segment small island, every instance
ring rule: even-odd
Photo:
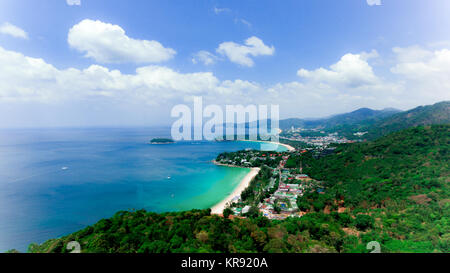
[[[175,141],[171,139],[165,138],[155,138],[150,141],[151,144],[170,144],[175,143]]]

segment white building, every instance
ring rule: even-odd
[[[248,206],[245,206],[242,210],[242,214],[248,213],[251,207],[247,205]]]

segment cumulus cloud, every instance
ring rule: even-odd
[[[81,52],[85,52],[85,57],[92,58],[101,63],[126,63],[130,62],[137,63],[157,63],[169,60],[177,53],[172,48],[166,48],[160,43],[156,41],[139,40],[128,37],[125,32],[120,26],[92,20],[86,19],[75,25],[69,31],[68,38],[68,42],[71,47]]]
[[[134,74],[124,74],[118,70],[111,70],[99,65],[92,65],[83,70],[72,68],[61,70],[39,58],[32,58],[16,52],[6,50],[0,47],[0,91],[0,101],[33,101],[45,103],[51,103],[60,101],[82,99],[95,96],[96,97],[114,98],[123,101],[131,101],[152,104],[162,103],[168,99],[175,99],[193,95],[214,96],[218,94],[239,95],[242,90],[255,84],[244,81],[219,81],[211,72],[189,73],[181,73],[167,67],[154,65],[139,67]]]
[[[71,6],[75,5],[80,6],[81,4],[81,0],[66,0],[66,3]]]
[[[369,61],[374,58],[380,58],[378,52],[374,51],[355,54],[350,53],[346,54],[336,63],[331,65],[327,68],[320,68],[313,70],[299,69],[298,74],[304,81],[281,84],[272,87],[274,94],[278,94],[280,98],[288,97],[293,99],[297,93],[298,103],[303,100],[302,107],[308,108],[314,104],[322,110],[334,109],[335,113],[364,106],[373,108],[396,107],[402,109],[412,108],[418,105],[431,104],[436,102],[450,99],[450,76],[450,49],[445,48],[433,50],[418,46],[404,48],[397,47],[392,50],[394,54],[393,59],[395,63],[388,68],[384,78],[376,75]],[[289,105],[288,100],[284,104]]]
[[[80,125],[116,122],[120,124],[150,124],[157,122],[170,124],[170,108],[180,102],[189,104],[194,96],[202,96],[205,104],[244,104],[279,104],[281,117],[319,117],[353,110],[360,107],[382,108],[391,107],[406,109],[422,104],[428,104],[443,100],[449,100],[450,49],[430,50],[422,47],[400,48],[393,49],[395,64],[385,72],[391,72],[386,79],[378,75],[372,69],[370,59],[379,58],[375,50],[368,53],[348,53],[341,57],[339,61],[324,68],[319,68],[310,70],[300,69],[298,73],[302,80],[265,85],[240,79],[228,80],[219,80],[212,72],[184,73],[161,65],[149,65],[140,67],[133,73],[125,73],[99,65],[92,65],[84,69],[71,68],[60,69],[42,59],[29,57],[17,52],[7,50],[0,48],[0,126],[10,123],[15,125],[27,122],[33,125],[46,119],[61,121],[62,125],[74,124],[63,120],[70,117]],[[413,55],[417,50],[424,51],[419,55]],[[44,115],[48,109],[57,109]]]
[[[395,53],[396,57],[398,63],[408,63],[413,62],[424,61],[430,59],[434,54],[433,52],[416,45],[404,48],[399,47],[395,47],[391,50]]]
[[[362,59],[366,61],[371,59],[378,58],[380,56],[378,52],[374,49],[369,52],[362,52],[358,55],[360,55]]]
[[[245,66],[251,67],[255,64],[251,57],[266,55],[273,55],[276,49],[272,46],[270,47],[264,44],[262,40],[254,36],[249,38],[245,41],[245,45],[241,45],[233,42],[225,42],[220,44],[216,51],[220,54],[225,56],[232,62]]]
[[[439,98],[442,100],[449,99],[450,93],[450,50],[445,48],[432,51],[416,46],[405,48],[394,48],[393,51],[397,56],[398,63],[391,68],[391,72],[399,76],[408,84],[410,92],[411,92],[421,97],[426,101],[432,98]]]
[[[370,53],[354,54],[346,54],[335,64],[331,65],[329,69],[324,68],[320,68],[310,71],[305,69],[301,69],[297,72],[298,76],[310,81],[343,87],[358,87],[366,85],[376,85],[379,81],[372,68],[368,63],[366,59],[374,56],[375,52]]]
[[[22,29],[8,22],[6,22],[0,25],[0,33],[4,34],[9,35],[16,38],[28,39],[28,34]]]
[[[205,65],[211,65],[215,63],[218,59],[219,58],[215,55],[207,51],[203,50],[198,52],[193,55],[192,62],[195,64],[199,63],[203,63]]]
[[[368,5],[372,6],[376,5],[378,5],[376,6],[381,5],[381,0],[366,0]]]

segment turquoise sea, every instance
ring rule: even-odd
[[[28,245],[33,242],[41,243],[48,239],[62,236],[83,228],[113,214],[119,210],[144,209],[157,212],[185,210],[196,208],[202,209],[210,207],[222,200],[236,187],[249,170],[245,169],[216,166],[210,162],[220,153],[226,151],[235,151],[247,148],[284,151],[285,147],[254,142],[212,142],[194,141],[163,145],[154,145],[148,144],[153,137],[169,137],[169,128],[122,128],[118,129],[91,128],[87,129],[8,129],[0,130],[0,253],[14,248],[25,252]]]

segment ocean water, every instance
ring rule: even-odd
[[[132,128],[120,129],[91,128],[87,129],[16,129],[0,130],[0,253],[14,248],[25,252],[28,245],[33,242],[41,243],[48,239],[63,236],[92,224],[103,218],[109,217],[119,210],[144,209],[157,212],[186,210],[196,208],[202,209],[210,207],[222,200],[236,187],[249,170],[245,169],[216,166],[210,162],[220,153],[226,151],[235,151],[247,148],[284,151],[285,147],[254,142],[205,142],[201,141],[181,142],[165,145],[152,145],[147,143],[154,137],[167,137],[170,130],[162,128]]]

